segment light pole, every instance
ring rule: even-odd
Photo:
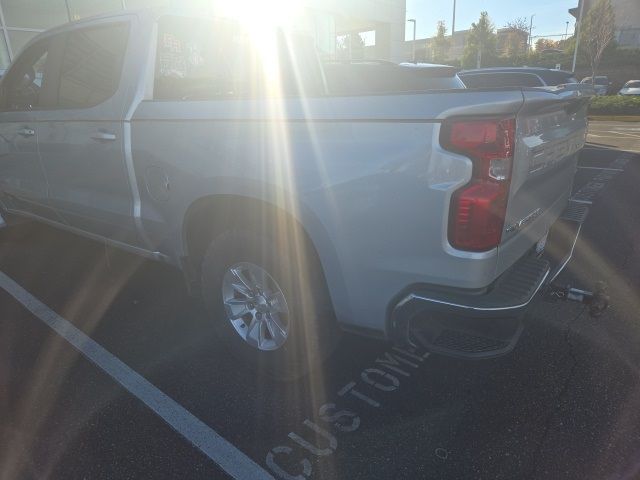
[[[535,15],[536,14],[531,15],[529,33],[529,41],[528,52],[530,55],[532,48],[532,37],[533,19]]]
[[[575,37],[575,46],[572,65],[572,72],[575,72],[577,57],[578,50],[580,37],[580,33],[583,15],[584,6],[585,0],[580,0],[579,2],[580,6],[578,19],[576,24]]]
[[[455,28],[456,10],[456,0],[453,0],[453,14],[451,31],[452,39],[455,32]]]
[[[566,40],[568,35],[568,29],[569,21],[566,21],[566,27],[564,39]]]
[[[416,19],[408,19],[407,22],[412,22],[413,24],[413,33],[412,52],[412,57],[413,63],[417,63],[416,60]]]

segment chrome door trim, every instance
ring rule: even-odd
[[[96,234],[87,232],[83,230],[64,224],[27,212],[11,209],[5,210],[10,213],[32,219],[48,225],[95,241],[102,242],[106,244],[149,259],[160,261],[171,264],[171,260],[169,256],[157,251],[152,251],[131,245]]]
[[[137,182],[132,154],[131,141],[131,124],[129,120],[125,120],[122,124],[123,132],[123,148],[125,164],[127,171],[132,197],[132,215],[137,231],[145,245],[151,250],[152,244],[144,228],[141,217],[141,200]]]

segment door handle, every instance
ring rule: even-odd
[[[104,132],[99,132],[92,135],[91,138],[94,140],[101,142],[111,141],[115,141],[116,139],[116,135],[112,133]]]
[[[18,134],[24,137],[30,137],[35,135],[35,130],[28,128],[24,127],[26,128],[19,129]]]

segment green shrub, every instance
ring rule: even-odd
[[[616,95],[614,96],[597,96],[592,99],[589,109],[589,114],[604,115],[640,115],[640,96],[624,96]]]

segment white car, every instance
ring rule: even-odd
[[[619,95],[640,95],[640,80],[631,80],[627,82],[626,82],[622,89],[619,91]]]

